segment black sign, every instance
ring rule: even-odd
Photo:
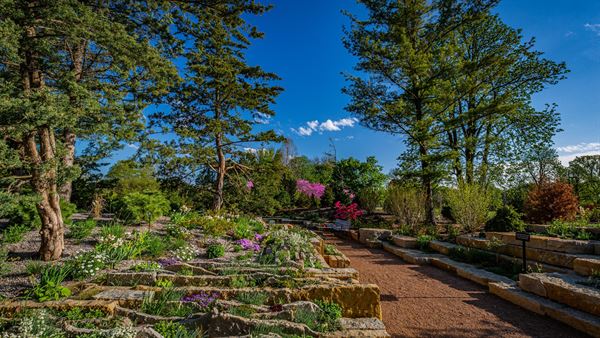
[[[525,232],[516,232],[515,236],[516,240],[527,241],[527,242],[530,241],[530,234],[529,234]]]

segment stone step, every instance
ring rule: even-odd
[[[401,248],[390,243],[384,242],[382,244],[384,250],[393,254],[399,257],[403,260],[409,263],[414,264],[420,265],[429,264],[432,257],[435,257],[435,255],[424,253],[421,251],[411,249]]]
[[[594,337],[600,338],[600,318],[585,312],[577,310],[550,300],[522,290],[514,284],[498,282],[489,284],[489,291],[499,297],[533,312],[550,317]]]
[[[458,247],[458,245],[451,243],[435,240],[434,240],[429,243],[429,248],[441,254],[445,255],[449,255],[451,249]]]
[[[509,284],[515,282],[512,280],[504,276],[496,274],[492,272],[477,268],[472,265],[455,261],[446,257],[434,257],[429,261],[432,265],[445,270],[456,273],[459,276],[479,284],[487,287],[489,283],[502,282]]]
[[[573,262],[573,267],[575,272],[581,275],[586,276],[591,276],[595,274],[600,275],[600,257],[598,258],[592,257],[584,258],[576,258]]]
[[[417,248],[418,244],[416,238],[408,236],[397,235],[393,235],[395,236],[392,236],[392,241],[395,245],[399,247],[412,249]]]
[[[553,301],[567,305],[576,309],[584,311],[600,317],[600,290],[580,283],[586,279],[555,273],[546,274],[542,273],[531,273],[529,274],[520,274],[519,279],[519,285],[521,289],[549,299]]]

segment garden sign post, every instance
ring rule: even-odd
[[[518,240],[522,241],[522,257],[523,261],[522,270],[523,272],[527,272],[526,248],[526,242],[530,241],[530,235],[526,232],[516,232],[515,234],[516,240]]]

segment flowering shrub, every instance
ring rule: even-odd
[[[321,199],[325,191],[325,185],[318,183],[312,183],[306,180],[298,179],[296,182],[296,187],[297,191],[309,197],[313,197],[317,199]]]
[[[252,240],[246,239],[241,239],[235,242],[243,248],[243,249],[248,251],[249,250],[260,251],[260,245],[251,241]],[[261,236],[259,235],[257,234],[257,236]]]
[[[352,203],[348,205],[344,205],[338,200],[335,204],[336,211],[335,214],[335,218],[339,219],[348,220],[354,220],[363,215],[363,211],[358,208],[358,204]]]
[[[178,260],[183,261],[189,261],[193,259],[197,256],[197,253],[196,249],[189,245],[186,245],[175,250],[174,254]]]
[[[259,257],[259,261],[264,264],[277,264],[281,265],[291,261],[304,261],[305,267],[315,267],[318,263],[314,253],[314,248],[307,233],[301,229],[290,230],[288,229],[281,229],[272,232],[266,236],[262,243],[263,249]]]
[[[195,294],[188,295],[181,298],[181,301],[185,303],[195,303],[204,309],[208,309],[221,297],[220,293],[215,291],[210,293],[202,291]]]
[[[95,275],[98,271],[106,266],[107,257],[104,253],[92,251],[93,252],[78,252],[77,254],[70,263],[73,268],[73,276],[76,278],[86,278]]]

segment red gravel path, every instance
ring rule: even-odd
[[[360,282],[377,284],[380,288],[383,314],[383,320],[389,333],[394,337],[546,337],[550,338],[567,337],[586,337],[582,333],[549,318],[537,315],[488,293],[482,286],[431,266],[421,266],[408,264],[399,258],[380,249],[370,249],[352,241],[337,239],[330,240],[351,260],[351,266],[360,272]]]

